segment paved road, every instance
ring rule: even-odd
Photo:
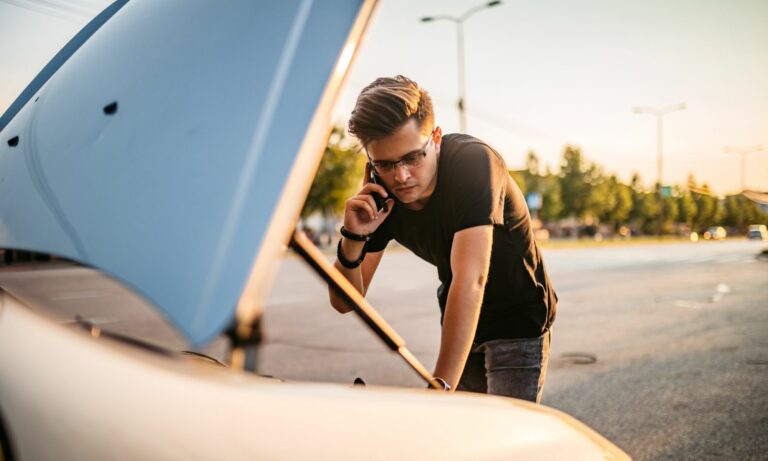
[[[611,439],[638,460],[768,459],[768,259],[756,258],[764,243],[736,241],[545,250],[544,255],[560,299],[553,335],[552,354],[543,403],[572,414]],[[350,383],[358,376],[375,385],[423,386],[414,373],[363,326],[354,316],[337,314],[327,303],[326,287],[296,257],[285,258],[264,312],[268,338],[260,353],[259,372],[282,378]],[[51,307],[48,313],[63,322],[79,315],[107,330],[149,339],[174,349],[185,349],[183,341],[137,298],[110,281],[96,278],[86,269],[64,267],[52,270],[4,272],[0,281],[35,305]],[[403,337],[414,354],[430,369],[435,363],[440,334],[435,269],[404,251],[387,252],[367,298]],[[223,358],[225,342],[219,339],[205,350],[211,354]]]
[[[560,298],[557,321],[553,333],[552,357],[543,403],[568,412],[604,434],[639,460],[693,459],[768,459],[768,260],[755,257],[764,246],[758,242],[728,241],[575,249],[545,250],[545,258]],[[295,259],[285,260],[265,314],[270,337],[262,355],[261,371],[293,379],[351,382],[357,375],[374,384],[420,386],[418,378],[350,316],[337,315],[325,302],[325,288]],[[431,267],[404,251],[385,255],[368,298],[404,338],[412,351],[430,368],[435,362],[439,335],[435,273]]]

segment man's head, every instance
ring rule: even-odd
[[[411,80],[402,76],[391,78],[379,78],[363,89],[352,112],[349,123],[349,132],[358,138],[365,148],[371,162],[380,173],[377,180],[390,190],[404,205],[416,209],[422,208],[434,190],[437,179],[437,158],[440,150],[441,134],[440,128],[435,128],[431,99],[428,93]]]

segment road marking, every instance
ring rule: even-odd
[[[726,284],[721,283],[717,285],[716,290],[717,293],[729,293],[731,292],[731,288]]]
[[[686,300],[678,300],[673,303],[677,307],[687,308],[698,309],[702,307],[703,306],[699,303],[695,302]]]

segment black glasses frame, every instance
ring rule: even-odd
[[[433,130],[422,148],[418,151],[409,153],[405,155],[397,161],[374,161],[366,151],[371,169],[379,176],[386,176],[394,173],[398,164],[402,165],[404,167],[409,168],[413,167],[427,156],[427,149],[431,140],[433,140],[434,130]]]

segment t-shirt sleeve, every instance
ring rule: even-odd
[[[366,244],[366,252],[379,252],[385,249],[389,242],[393,238],[389,223],[385,220],[372,235],[370,240]]]
[[[471,143],[463,147],[455,153],[448,185],[450,203],[449,208],[452,212],[453,233],[468,228],[484,225],[503,224],[504,198],[508,172],[504,163],[500,156],[489,147],[481,143]]]

